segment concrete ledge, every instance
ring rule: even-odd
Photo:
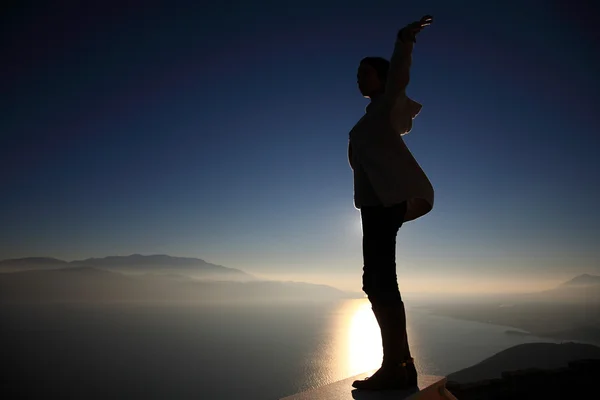
[[[354,376],[346,379],[280,399],[281,400],[348,400],[350,399],[367,400],[456,400],[456,398],[445,389],[446,378],[437,376],[419,376],[418,381],[418,387],[411,390],[405,390],[369,391],[356,389],[352,387],[352,381],[359,379],[363,379],[373,374],[376,371],[371,371]]]

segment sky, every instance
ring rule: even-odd
[[[173,0],[166,2],[122,2],[57,6],[46,2],[20,2],[0,17],[2,51],[0,141],[0,258],[53,257],[69,261],[110,255],[154,254],[193,257],[266,277],[322,282],[360,291],[362,267],[360,213],[353,206],[352,172],[347,161],[348,133],[368,104],[355,85],[358,63],[365,55],[390,57],[397,29],[430,13],[435,22],[418,36],[407,94],[424,105],[405,141],[435,188],[435,206],[430,214],[402,226],[398,235],[397,263],[401,291],[515,291],[548,286],[582,273],[600,274],[600,165],[598,161],[600,88],[599,34],[593,23],[591,6],[582,1],[459,2],[329,1],[206,2]]]

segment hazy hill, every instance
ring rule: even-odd
[[[33,270],[0,274],[0,303],[36,303],[69,302],[103,303],[110,302],[197,303],[228,302],[330,300],[353,297],[352,295],[329,286],[294,282],[260,281],[237,282],[233,281],[210,281],[198,280],[177,274],[163,275],[152,274],[134,275],[127,275],[117,272],[88,267],[73,267],[64,269],[42,270]]]
[[[85,267],[98,268],[132,274],[149,273],[181,274],[197,278],[219,280],[249,281],[257,278],[240,270],[209,263],[201,259],[196,258],[174,257],[166,255],[147,255],[134,254],[129,256],[112,256],[101,258],[91,258],[83,260],[78,260],[69,262],[52,258],[32,258],[10,259],[0,261],[0,272],[12,272],[28,270],[55,269],[70,267]]]
[[[574,303],[591,303],[600,304],[600,276],[585,274],[576,277],[568,281],[563,283],[552,289],[536,293],[528,294],[523,300],[549,302]]]
[[[573,340],[591,343],[600,344],[600,285],[598,281],[600,277],[591,275],[581,275],[550,290],[526,294],[497,296],[460,302],[439,301],[423,303],[424,307],[436,314],[467,320],[496,324],[518,328],[538,336],[564,340]]]
[[[501,302],[506,305],[512,305],[520,303],[596,303],[600,304],[600,276],[594,275],[584,274],[575,277],[550,289],[536,292],[511,294],[498,294],[486,296],[480,300],[486,302]]]
[[[600,359],[600,347],[586,344],[572,343],[555,344],[551,343],[529,343],[512,347],[496,354],[475,365],[448,375],[448,380],[461,383],[467,383],[490,379],[501,378],[502,372],[509,371],[524,370],[533,368],[546,369],[554,369],[568,366],[568,362],[585,359]]]
[[[570,287],[579,287],[596,286],[600,286],[600,276],[591,275],[587,274],[582,275],[578,276],[569,281],[562,284],[561,286]]]

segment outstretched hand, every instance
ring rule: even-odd
[[[408,35],[411,40],[416,43],[416,34],[418,33],[433,22],[433,17],[430,15],[425,15],[418,21],[416,21],[406,26],[404,29]]]

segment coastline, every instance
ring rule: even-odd
[[[569,319],[559,320],[555,317],[538,314],[538,318],[534,319],[525,318],[517,312],[508,314],[488,306],[474,306],[468,307],[462,306],[429,305],[416,307],[433,315],[447,317],[459,320],[483,323],[492,325],[501,326],[506,328],[505,334],[525,337],[532,336],[562,342],[575,342],[600,346],[600,326],[593,324],[576,325]]]

